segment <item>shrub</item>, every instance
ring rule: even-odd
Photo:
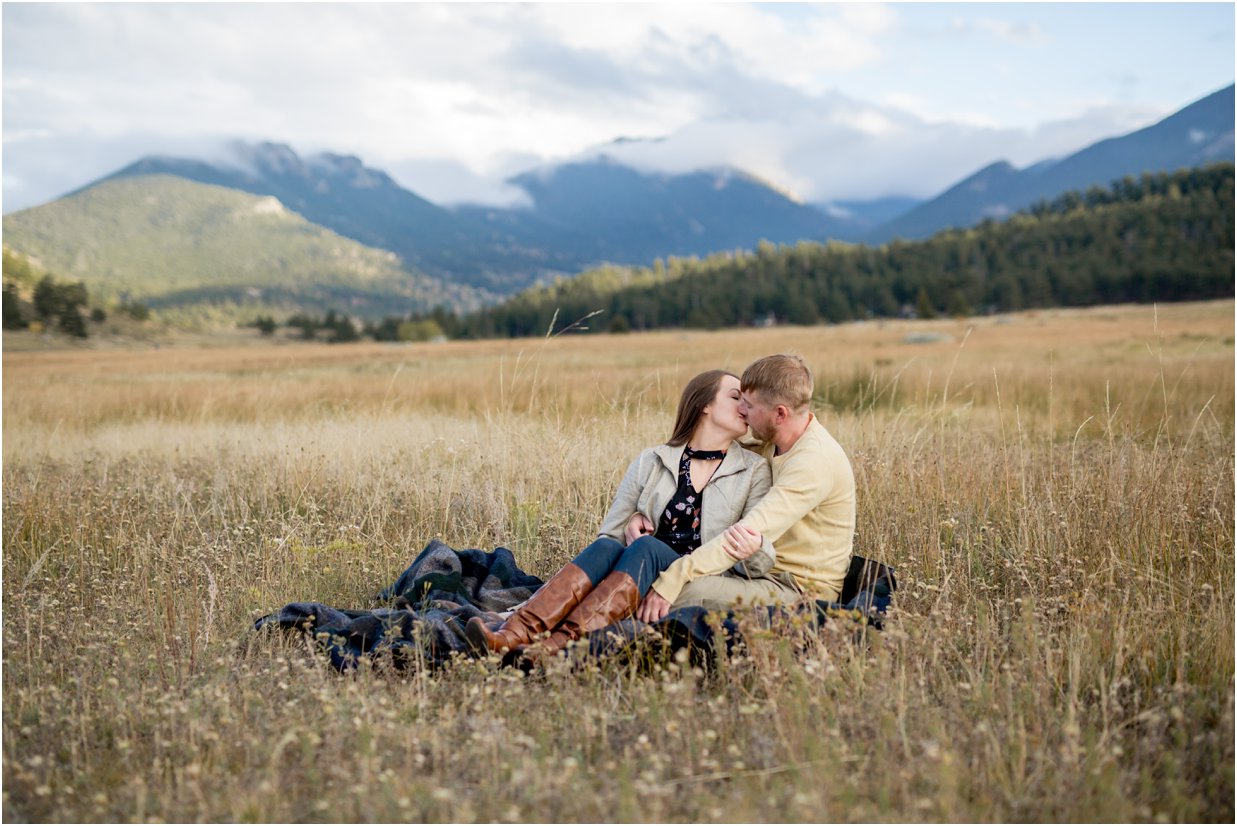
[[[407,321],[400,324],[398,330],[398,340],[408,342],[422,342],[429,341],[444,337],[442,327],[432,319],[423,319],[415,321]]]

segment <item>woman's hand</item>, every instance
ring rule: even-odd
[[[629,545],[642,536],[646,535],[650,535],[655,532],[654,527],[650,520],[641,513],[637,512],[629,520],[626,526],[624,535],[626,540],[626,544]]]
[[[670,609],[670,603],[654,590],[650,589],[645,595],[638,608],[636,614],[637,619],[647,623],[656,622],[666,616]]]
[[[726,530],[723,535],[723,546],[728,555],[738,561],[744,561],[757,552],[763,544],[762,534],[751,529],[741,523],[737,523]]]

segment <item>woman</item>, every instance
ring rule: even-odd
[[[766,461],[733,441],[747,432],[747,424],[740,411],[739,379],[728,371],[710,370],[691,379],[682,393],[671,438],[665,444],[644,450],[629,466],[596,540],[556,574],[495,631],[477,616],[468,622],[465,634],[476,653],[516,650],[551,632],[536,648],[537,655],[552,655],[588,632],[632,615],[660,572],[742,518],[769,490],[772,478]],[[774,563],[773,548],[766,538],[758,551],[734,569],[745,576],[760,576]]]

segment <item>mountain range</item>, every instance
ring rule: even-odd
[[[658,257],[704,255],[720,250],[751,247],[762,238],[783,241],[826,238],[833,223],[814,208],[797,202],[758,178],[732,168],[707,169],[684,174],[653,173],[632,169],[603,155],[591,161],[570,163],[518,175],[508,181],[530,195],[532,209],[507,211],[501,215],[492,209],[460,208],[456,214],[505,224],[529,243],[569,249],[583,262],[647,263]],[[547,228],[570,234],[571,242],[564,244],[544,234]]]
[[[1107,185],[1128,175],[1138,176],[1145,172],[1169,171],[1234,159],[1234,87],[1230,85],[1150,126],[1124,136],[1103,140],[1062,159],[1043,161],[1020,171],[1005,162],[990,164],[933,199],[854,239],[876,244],[895,238],[924,238],[944,228],[970,226],[988,218],[1001,219],[1040,200],[1053,198],[1063,192]]]
[[[208,162],[192,159],[158,156],[143,158],[103,179],[104,181],[161,174],[275,198],[306,219],[366,245],[396,253],[410,267],[426,273],[500,294],[521,288],[544,274],[572,270],[580,263],[548,251],[524,249],[508,234],[447,210],[401,187],[383,171],[367,168],[357,157],[325,153],[303,160],[289,146],[271,143],[249,144],[234,141],[228,162]]]
[[[1006,162],[990,164],[933,199],[922,202],[907,197],[807,205],[740,169],[720,168],[673,174],[634,169],[604,155],[518,174],[508,182],[527,193],[530,207],[438,206],[352,156],[326,153],[303,159],[286,145],[234,143],[227,161],[149,155],[53,203],[4,216],[5,243],[70,276],[119,285],[110,287],[169,306],[208,299],[218,289],[230,296],[247,277],[256,289],[279,289],[283,305],[295,304],[297,291],[309,289],[309,280],[289,281],[286,262],[315,260],[322,252],[312,245],[293,253],[288,225],[279,229],[285,269],[265,262],[262,249],[250,236],[231,244],[226,235],[246,225],[214,220],[216,211],[252,209],[252,205],[202,208],[224,191],[278,205],[286,216],[302,221],[301,236],[355,241],[359,257],[388,255],[394,270],[380,282],[397,305],[438,300],[458,309],[486,302],[604,263],[647,265],[659,258],[754,248],[760,240],[782,243],[835,240],[880,244],[895,238],[922,238],[942,229],[1002,218],[1039,200],[1134,175],[1234,159],[1234,91],[1231,85],[1142,130],[1096,143],[1066,158],[1048,160],[1019,171]],[[201,265],[209,249],[249,250],[253,262],[229,252],[213,266]],[[188,258],[175,256],[169,233],[181,232]],[[359,315],[384,303],[376,294],[355,304]],[[351,271],[336,264],[327,267],[339,288]],[[325,278],[321,267],[304,264],[305,279]],[[182,183],[174,197],[168,196],[169,179]],[[212,196],[189,193],[193,186],[208,188]],[[152,202],[171,214],[152,214]],[[306,304],[319,307],[321,295]]]

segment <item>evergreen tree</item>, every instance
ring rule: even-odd
[[[329,323],[325,322],[323,326],[331,331],[328,341],[330,343],[347,343],[357,341],[360,337],[359,332],[350,318],[343,315],[336,317],[332,311],[328,315]]]
[[[956,317],[965,317],[973,314],[973,310],[962,291],[960,290],[954,290],[951,295],[948,311],[949,315]]]
[[[875,298],[869,306],[872,314],[882,317],[896,317],[900,309],[900,306],[894,297],[892,292],[888,285],[883,285],[876,292]]]
[[[836,288],[831,290],[826,297],[823,308],[824,319],[831,323],[841,323],[853,320],[854,314],[851,305],[842,291]]]
[[[62,309],[85,307],[89,301],[87,288],[83,282],[79,281],[65,284],[60,287]]]
[[[75,305],[64,310],[59,317],[59,329],[69,335],[79,338],[86,338],[88,334],[85,320],[80,311]]]
[[[28,323],[24,316],[16,289],[12,285],[5,283],[3,287],[3,329],[23,329],[27,327]]]
[[[49,321],[59,316],[64,308],[63,297],[61,291],[51,275],[45,275],[36,285],[33,296],[33,303],[36,314],[45,321]]]
[[[383,318],[378,324],[370,326],[370,336],[376,341],[394,342],[399,340],[398,331],[404,319],[397,316],[389,316]]]

